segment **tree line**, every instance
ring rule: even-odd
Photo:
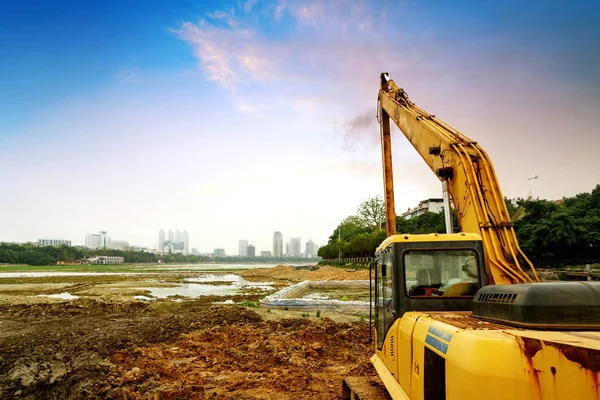
[[[537,267],[549,267],[575,263],[600,262],[600,184],[590,193],[584,193],[556,202],[544,200],[512,199],[505,199],[509,214],[516,217],[513,224],[521,248]],[[385,223],[385,209],[382,197],[373,197],[360,204],[355,215],[345,218],[334,230],[326,246],[319,249],[319,255],[325,259],[364,257],[373,256],[377,247],[386,238]],[[446,233],[443,211],[439,213],[427,212],[407,220],[400,217],[396,218],[397,232],[413,234],[432,233]],[[453,224],[454,232],[460,232],[457,216],[453,209]]]
[[[65,245],[40,247],[31,243],[22,244],[0,243],[0,264],[54,265],[58,261],[80,260],[92,256],[120,256],[124,258],[124,262],[129,263],[156,263],[160,260],[165,263],[194,263],[211,261],[208,257],[196,255],[172,254],[159,255],[152,253],[141,251],[127,251],[108,249],[89,249],[79,246],[69,246]]]

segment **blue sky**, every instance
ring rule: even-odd
[[[247,239],[261,250],[270,250],[273,231],[281,231],[286,241],[292,236],[324,243],[340,220],[354,213],[361,200],[382,193],[377,124],[374,120],[378,75],[385,70],[406,90],[414,101],[482,144],[493,160],[505,196],[527,197],[531,173],[539,174],[535,194],[551,200],[590,190],[600,182],[596,167],[599,140],[600,66],[600,3],[589,1],[478,2],[466,1],[257,1],[21,2],[4,3],[0,18],[0,169],[4,189],[0,201],[0,241],[21,241],[63,237],[82,244],[85,234],[106,229],[111,237],[146,246],[155,245],[159,228],[188,229],[192,246],[206,252],[220,246],[235,255],[238,239]],[[400,134],[394,135],[394,145],[397,212],[416,205],[423,198],[440,196],[439,183]]]

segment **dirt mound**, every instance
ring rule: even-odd
[[[240,306],[216,306],[211,303],[224,297],[206,297],[177,303],[169,301],[146,303],[109,303],[81,299],[73,302],[8,306],[0,306],[0,398],[89,399],[170,399],[207,398],[236,399],[304,399],[338,398],[342,376],[375,374],[368,360],[370,353],[368,324],[354,323],[336,323],[327,319],[289,318],[265,321],[256,312]],[[259,298],[244,296],[245,301]]]
[[[220,325],[185,335],[174,344],[120,351],[110,358],[115,365],[100,393],[110,398],[157,398],[161,399],[184,398],[255,399],[331,399],[340,397],[342,377],[349,375],[372,375],[373,370],[369,362],[368,324],[341,324],[328,321],[311,321],[307,319],[287,319],[279,322],[273,321],[250,324]]]
[[[242,307],[214,307],[206,299],[196,302],[143,304],[135,302],[124,304],[108,304],[90,301],[7,307],[0,308],[0,398],[11,398],[16,395],[28,398],[95,398],[97,391],[96,385],[104,382],[103,377],[109,372],[111,364],[104,359],[114,352],[127,348],[174,341],[183,333],[212,326],[239,323],[259,322],[262,318],[254,312]]]
[[[275,280],[302,281],[303,280],[319,281],[328,280],[369,280],[369,270],[363,270],[348,269],[330,266],[322,266],[318,267],[314,270],[304,269],[299,269],[289,266],[280,265],[273,268],[252,269],[240,273],[245,279],[254,278],[265,278]]]

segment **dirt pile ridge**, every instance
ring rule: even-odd
[[[276,320],[265,320],[255,311],[240,306],[212,305],[224,297],[207,297],[175,303],[171,301],[115,303],[81,299],[75,301],[59,303],[0,306],[0,398],[55,399],[199,399],[209,398],[230,399],[334,399],[340,395],[341,379],[347,375],[374,375],[368,359],[371,354],[368,323],[335,323],[327,318],[287,318]],[[257,300],[259,296],[245,297],[231,297],[233,301]]]
[[[305,280],[317,281],[332,280],[369,280],[369,270],[359,270],[329,266],[320,266],[313,269],[300,269],[289,266],[280,265],[273,268],[265,268],[242,271],[241,275],[246,279],[264,278],[274,280],[300,281]]]
[[[370,352],[367,345],[369,332],[366,324],[341,324],[328,321],[311,321],[307,319],[287,319],[279,322],[273,321],[251,324],[221,325],[184,335],[175,344],[132,349],[119,352],[110,357],[115,366],[107,379],[109,383],[100,391],[109,397],[170,399],[175,398],[261,399],[334,399],[340,397],[342,377],[349,375],[369,375],[373,372],[368,359]]]

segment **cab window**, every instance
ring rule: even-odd
[[[461,250],[414,250],[405,252],[403,256],[405,275],[406,294],[411,297],[434,297],[438,296],[453,297],[473,297],[479,288],[478,259],[477,253],[471,249]]]
[[[381,348],[387,332],[394,321],[395,315],[394,311],[393,290],[393,265],[392,252],[390,251],[378,260],[376,275],[376,318],[377,338],[378,348]]]

